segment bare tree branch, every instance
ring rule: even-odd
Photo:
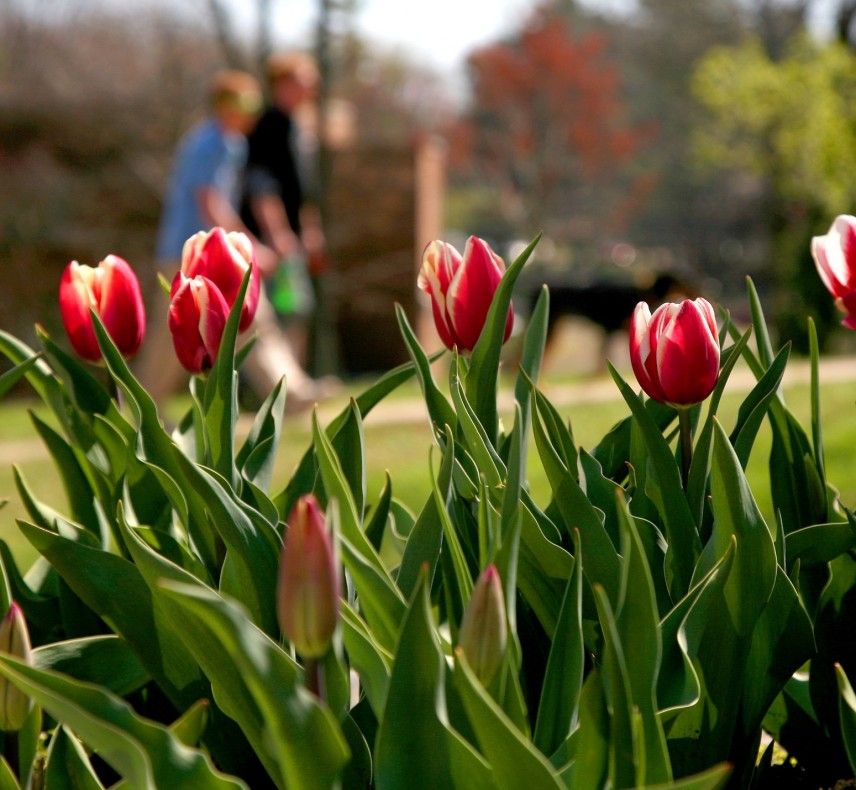
[[[232,33],[233,26],[229,14],[221,0],[208,0],[209,7],[216,34],[226,62],[232,68],[243,69],[245,65],[238,45]]]

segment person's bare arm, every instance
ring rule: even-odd
[[[290,227],[282,201],[276,194],[260,194],[252,197],[251,204],[253,214],[261,230],[263,236],[282,257],[288,257],[301,250],[301,241]]]

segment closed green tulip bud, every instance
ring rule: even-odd
[[[329,534],[319,504],[314,496],[307,495],[300,498],[289,516],[280,565],[278,583],[277,612],[281,630],[303,659],[321,658],[329,649],[338,619],[339,607],[339,574]]]
[[[17,603],[13,602],[8,612],[0,624],[0,652],[22,659],[28,663],[32,663],[32,654],[29,636],[23,612]],[[0,730],[11,732],[18,731],[23,725],[30,711],[32,704],[30,699],[5,677],[0,677]]]
[[[503,592],[498,571],[494,565],[489,565],[483,572],[477,581],[462,620],[459,636],[459,645],[474,673],[485,686],[491,682],[500,666],[506,649],[508,636]]]

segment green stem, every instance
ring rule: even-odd
[[[307,689],[319,699],[326,702],[326,686],[325,688],[323,665],[319,659],[305,659],[304,668]]]
[[[680,436],[681,460],[681,478],[684,491],[688,486],[690,469],[693,449],[692,436],[692,432],[689,408],[678,408]]]

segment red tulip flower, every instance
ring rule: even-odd
[[[856,217],[848,215],[839,215],[834,221],[827,235],[812,238],[811,249],[819,275],[825,286],[835,298],[836,306],[847,315],[841,323],[851,329],[856,329]]]
[[[449,243],[441,241],[433,241],[425,248],[417,286],[430,295],[435,324],[442,342],[450,349],[456,347],[462,351],[472,351],[482,331],[494,295],[505,269],[503,261],[484,240],[471,235],[467,242],[463,256]],[[503,342],[509,338],[513,322],[513,310],[509,307]]]
[[[711,304],[702,298],[675,303],[666,303],[657,308],[652,316],[647,304],[641,301],[635,309],[630,329],[630,353],[633,369],[640,386],[653,399],[678,406],[686,406],[703,401],[712,391],[718,379],[720,352],[715,316]]]
[[[127,262],[116,255],[108,255],[95,268],[73,261],[68,264],[61,277],[59,296],[61,317],[72,346],[77,354],[84,359],[97,363],[102,357],[91,319],[90,309],[94,309],[100,317],[111,338],[124,356],[129,357],[137,352],[145,335],[146,318],[140,287],[136,276]]]
[[[237,232],[226,232],[222,227],[216,227],[209,231],[201,231],[193,235],[185,242],[182,253],[181,272],[187,279],[201,275],[215,284],[230,308],[234,304],[244,276],[248,268],[252,266],[252,276],[243,305],[239,327],[240,331],[246,330],[252,322],[258,305],[260,288],[259,270],[255,262],[252,244],[245,234]]]
[[[177,357],[185,369],[192,373],[206,372],[212,367],[217,355],[230,308],[217,286],[209,279],[200,275],[190,278],[179,272],[173,282],[168,317],[168,323]]]
[[[278,578],[277,612],[281,630],[303,659],[316,659],[322,657],[329,648],[339,615],[339,574],[330,537],[319,505],[314,495],[304,495],[297,502],[288,519]]]

